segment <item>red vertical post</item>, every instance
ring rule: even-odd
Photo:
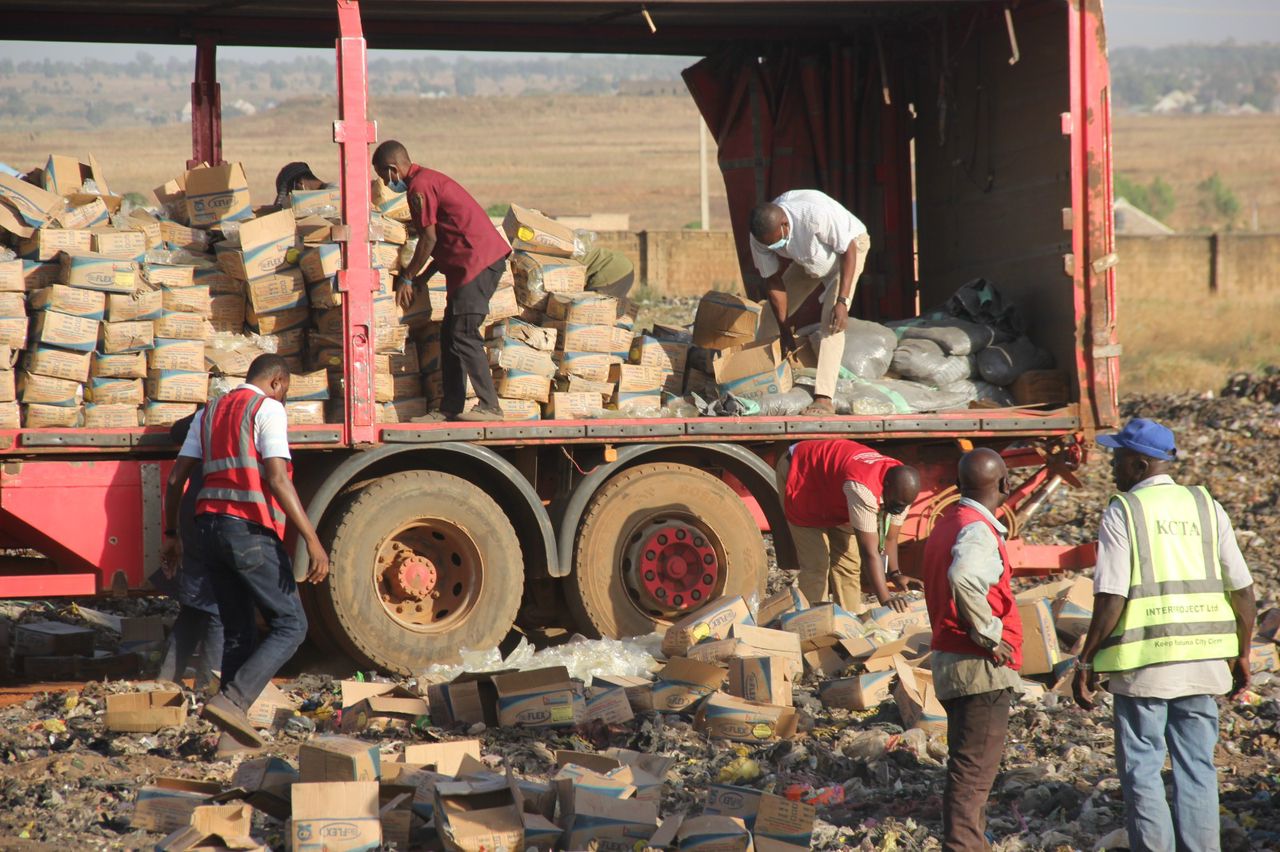
[[[220,86],[216,78],[216,41],[212,35],[199,35],[196,41],[195,77],[191,87],[192,158],[187,163],[187,168],[193,168],[203,163],[217,165],[222,163],[221,135]]]
[[[339,35],[336,45],[337,57],[338,118],[333,127],[333,139],[339,146],[339,172],[346,237],[338,280],[342,299],[344,345],[344,439],[351,444],[374,443],[377,437],[374,392],[373,296],[379,285],[379,277],[371,265],[370,227],[371,173],[369,145],[377,141],[376,125],[367,120],[367,60],[358,0],[337,0]]]

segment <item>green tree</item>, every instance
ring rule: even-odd
[[[1215,215],[1226,219],[1229,226],[1240,211],[1240,203],[1236,196],[1224,183],[1217,172],[1216,172],[1196,186],[1201,195],[1201,209],[1209,216]]]
[[[1126,199],[1137,208],[1158,219],[1164,220],[1172,213],[1176,205],[1173,189],[1168,183],[1158,176],[1145,186],[1123,175],[1117,175],[1114,184],[1115,195]]]

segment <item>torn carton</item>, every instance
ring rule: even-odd
[[[898,681],[893,690],[893,695],[905,728],[919,728],[930,734],[945,734],[947,729],[946,712],[935,693],[931,672],[912,668],[904,659],[898,658],[894,660]]]
[[[498,697],[498,724],[506,726],[542,727],[579,724],[586,707],[582,697],[577,693],[565,667],[555,666],[542,669],[499,675],[493,678]]]
[[[319,736],[302,745],[298,753],[300,775],[302,782],[357,781],[375,781],[381,776],[381,765],[379,748],[377,744],[342,736]]]
[[[451,852],[492,852],[496,850],[524,850],[524,830],[520,795],[509,778],[491,780],[442,782],[436,786],[434,811],[437,833],[445,848]]]
[[[792,738],[798,729],[798,715],[793,707],[751,702],[721,693],[713,693],[699,707],[695,720],[695,729],[705,732],[709,736],[744,742],[757,742]]]
[[[740,595],[716,600],[682,618],[667,629],[662,644],[662,651],[669,657],[681,655],[698,642],[712,638],[719,639],[727,637],[732,624],[739,623],[754,626],[755,622],[745,602]]]
[[[462,765],[464,757],[469,756],[478,761],[481,755],[480,740],[467,740],[436,743],[406,744],[402,762],[421,766],[433,772],[444,775],[457,776]]]
[[[856,676],[824,681],[819,684],[819,698],[825,707],[861,711],[872,709],[891,697],[894,671],[879,671]]]
[[[241,804],[205,805],[194,808],[189,825],[170,834],[156,845],[157,852],[193,852],[197,850],[244,850],[248,852],[266,851],[270,848],[251,838],[253,809],[248,804]]]
[[[373,781],[354,781],[350,782],[299,783],[292,786],[291,848],[297,852],[361,852],[380,848],[382,836],[379,814],[379,785]]]
[[[153,691],[144,692],[112,694],[107,696],[104,726],[108,731],[150,733],[169,727],[184,725],[187,715],[186,699],[180,691]]]
[[[683,657],[672,657],[658,673],[652,691],[653,709],[662,712],[678,712],[687,710],[722,686],[727,676],[726,671],[718,665],[696,661]]]

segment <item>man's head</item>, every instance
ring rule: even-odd
[[[1177,456],[1176,442],[1173,432],[1163,425],[1144,418],[1134,418],[1117,434],[1098,436],[1097,441],[1099,445],[1113,449],[1112,469],[1114,482],[1121,491],[1128,491],[1136,484],[1149,477],[1166,473]]]
[[[307,189],[317,189],[323,187],[323,182],[316,176],[305,162],[291,162],[282,168],[276,177],[277,205],[282,207],[287,201],[287,195],[294,190]]]
[[[961,495],[981,503],[993,512],[1004,502],[1011,490],[1008,481],[1007,466],[999,453],[988,448],[978,448],[964,454],[958,464],[958,482]]]
[[[884,478],[882,496],[883,507],[888,514],[897,515],[909,508],[914,502],[920,491],[920,477],[917,469],[907,465],[900,465],[889,469]]]
[[[752,236],[763,245],[772,250],[777,250],[783,248],[790,236],[790,224],[785,212],[779,205],[772,203],[762,203],[752,210],[750,221],[750,231]]]
[[[250,365],[246,378],[246,382],[254,385],[260,389],[268,396],[281,403],[285,401],[290,383],[290,372],[287,361],[280,355],[269,353],[257,356]]]
[[[375,172],[383,182],[397,191],[402,192],[406,189],[407,175],[412,164],[405,146],[396,140],[387,140],[379,145],[375,150],[372,161]]]

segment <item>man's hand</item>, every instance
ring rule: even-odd
[[[1248,653],[1243,653],[1238,657],[1228,661],[1232,677],[1232,688],[1229,697],[1235,699],[1243,695],[1251,686],[1251,674],[1249,657]]]
[[[182,544],[179,536],[165,536],[162,545],[162,563],[161,567],[164,575],[167,579],[172,579],[177,575],[182,557]]]
[[[1074,674],[1072,688],[1075,701],[1078,706],[1085,710],[1093,710],[1096,706],[1094,698],[1099,689],[1099,676],[1096,671],[1077,668]]]
[[[309,559],[309,568],[306,578],[309,583],[319,584],[327,578],[330,568],[330,558],[317,538],[307,542],[307,547]]]
[[[783,357],[797,349],[794,336],[791,329],[784,323],[779,325],[780,341]]]
[[[880,605],[886,606],[898,612],[905,612],[909,607],[910,602],[907,596],[900,594],[892,596]]]
[[[907,576],[902,571],[892,573],[889,577],[890,582],[900,591],[907,592],[914,590],[923,592],[925,587],[924,583],[921,579]]]
[[[1001,640],[999,644],[991,651],[992,657],[995,663],[999,666],[1003,666],[1007,665],[1014,655],[1014,649],[1006,640]]]
[[[843,301],[837,301],[832,311],[828,329],[830,334],[837,334],[842,332],[847,328],[848,320],[848,308]]]
[[[397,281],[394,288],[396,302],[399,307],[406,310],[412,305],[415,299],[415,288],[409,283]]]

